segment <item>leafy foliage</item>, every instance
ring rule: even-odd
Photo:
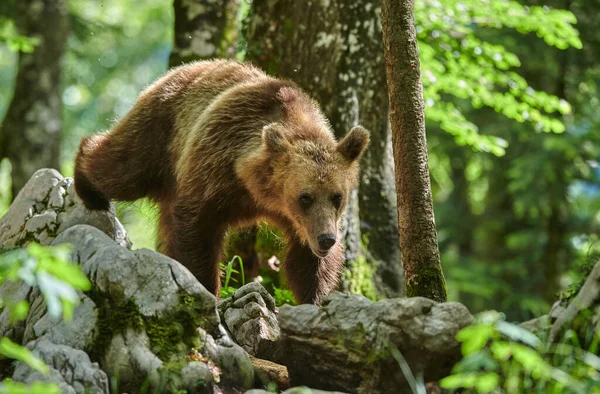
[[[58,385],[54,384],[39,382],[34,382],[31,384],[26,384],[19,382],[15,382],[10,379],[5,379],[0,385],[0,392],[4,394],[60,394],[60,388]]]
[[[49,371],[47,366],[40,360],[33,355],[28,349],[16,344],[6,337],[2,337],[0,340],[0,354],[6,357],[26,363],[29,366],[33,369],[45,375],[47,375]]]
[[[61,245],[50,247],[45,247],[35,243],[30,243],[26,249],[13,250],[5,253],[0,262],[0,282],[20,280],[33,287],[38,286],[45,299],[50,315],[56,317],[63,316],[66,320],[70,320],[75,306],[79,303],[79,299],[76,290],[87,290],[91,289],[91,284],[87,278],[81,271],[80,267],[69,262],[71,249],[68,245]],[[20,311],[21,316],[24,306],[12,306],[11,310]]]
[[[70,262],[70,249],[69,245],[47,246],[32,243],[25,249],[17,249],[0,254],[0,284],[8,281],[13,282],[24,282],[30,286],[39,288],[44,297],[48,312],[53,317],[68,320],[72,317],[73,311],[79,300],[76,290],[89,290],[91,286],[90,282],[81,271],[80,267]],[[48,367],[26,348],[13,342],[8,337],[2,337],[0,341],[0,355],[5,357],[23,362],[33,369],[45,375],[49,373]],[[60,389],[56,384],[38,383],[27,385],[7,379],[0,384],[0,392],[9,394],[26,393],[38,394],[47,393],[59,393]],[[0,299],[0,305],[4,308],[9,308],[11,321],[25,320],[29,309],[29,303],[25,300]]]
[[[232,296],[238,288],[246,284],[243,261],[240,256],[236,255],[226,264],[220,262],[220,268],[222,272],[222,285],[220,291],[221,298],[227,298]],[[296,305],[293,294],[289,289],[276,287],[273,283],[263,283],[267,289],[271,288],[271,295],[275,298],[276,307],[285,304]],[[239,266],[239,270],[234,268],[234,265],[237,260]],[[237,275],[241,276],[239,281],[233,276]]]
[[[450,101],[485,134],[499,138],[510,147],[503,149],[504,156],[496,157],[458,144],[432,120],[428,126],[433,191],[442,257],[451,298],[463,302],[474,312],[492,308],[502,310],[512,319],[524,320],[546,312],[559,293],[585,277],[585,266],[590,264],[588,257],[589,243],[599,226],[600,180],[597,161],[600,137],[594,93],[599,80],[597,52],[600,44],[597,32],[588,16],[596,13],[597,7],[579,0],[569,1],[570,11],[577,16],[579,33],[574,32],[574,18],[568,13],[550,7],[565,7],[564,1],[523,1],[519,3],[494,1],[479,4],[484,11],[476,10],[468,27],[477,38],[518,57],[519,65],[503,71],[481,65],[490,72],[517,73],[527,84],[529,93],[545,91],[554,95],[553,104],[538,108],[543,115],[563,124],[565,132],[547,134],[539,124],[528,119],[509,119],[501,110],[484,105],[479,108],[469,99],[446,93],[441,94],[442,99]],[[454,1],[441,1],[445,11],[431,10],[439,15],[446,11],[447,20],[454,20]],[[457,44],[454,48],[459,59],[478,59],[474,54]],[[441,59],[440,39],[422,35],[422,41],[430,41],[437,57]],[[510,11],[508,21],[494,10],[507,4],[524,12]],[[569,102],[572,111],[546,111],[557,104],[556,98],[559,105]],[[512,93],[511,89],[495,85],[482,85],[502,93]],[[475,91],[483,86],[476,80],[465,80]],[[528,17],[532,27],[514,28]],[[551,46],[539,40],[549,33]],[[552,40],[561,34],[565,42]],[[499,23],[487,23],[497,17],[501,19]],[[537,35],[527,32],[541,30]]]
[[[131,0],[107,0],[100,2],[91,2],[84,0],[69,0],[68,4],[73,34],[67,42],[68,47],[63,74],[65,88],[62,96],[64,107],[63,160],[71,162],[81,137],[99,132],[110,127],[116,118],[123,116],[134,104],[140,92],[153,80],[165,71],[170,51],[173,34],[173,21],[172,2],[161,0],[150,0],[142,2]]]
[[[466,118],[458,105],[444,97],[448,96],[469,101],[474,108],[487,106],[513,120],[532,123],[536,128],[548,132],[562,133],[566,129],[561,121],[548,115],[553,113],[568,114],[571,110],[570,105],[557,97],[534,89],[514,69],[521,66],[519,58],[504,47],[481,39],[477,33],[479,28],[511,28],[523,33],[534,32],[548,44],[563,49],[572,46],[580,49],[582,44],[574,27],[576,20],[571,12],[540,7],[526,7],[515,1],[501,0],[488,1],[468,0],[429,0],[415,3],[415,18],[419,42],[427,116],[429,120],[439,122],[442,128],[454,136],[458,144],[472,146],[475,150],[489,151],[496,155],[504,154],[507,143],[500,137],[479,134],[477,126]]]
[[[220,268],[224,277],[223,280],[223,284],[220,291],[221,298],[227,298],[233,295],[237,289],[246,284],[245,280],[243,262],[240,256],[235,255],[227,264],[220,263]],[[232,278],[232,274],[241,274],[241,282],[240,286],[236,287],[232,286],[229,282],[237,282],[238,279]],[[234,263],[238,260],[240,269],[238,270],[234,269]]]
[[[371,300],[378,300],[377,290],[373,282],[373,276],[376,269],[373,265],[368,262],[364,256],[360,255],[355,260],[348,262],[348,268],[344,273],[349,284],[350,291],[355,294],[360,294]]]
[[[39,43],[39,39],[36,37],[28,37],[19,34],[12,20],[4,17],[0,17],[0,42],[5,42],[9,50],[15,52],[31,53]]]
[[[283,288],[279,288],[273,285],[273,296],[275,300],[276,306],[280,306],[286,304],[292,305],[296,305],[295,299],[293,294],[291,290]]]
[[[461,342],[462,353],[464,357],[453,369],[453,374],[441,380],[440,384],[443,388],[452,390],[469,389],[477,393],[490,393],[554,392],[569,393],[600,393],[600,359],[593,354],[594,348],[587,352],[576,346],[564,343],[556,345],[548,344],[527,330],[516,325],[504,321],[503,316],[496,311],[480,313],[474,324],[463,329],[457,335],[457,340]]]

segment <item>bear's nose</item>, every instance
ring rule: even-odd
[[[328,233],[330,234],[322,234],[317,237],[318,242],[319,246],[322,250],[328,250],[335,244],[336,240],[336,238],[335,234],[334,234]]]

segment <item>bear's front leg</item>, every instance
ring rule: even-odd
[[[315,256],[308,245],[303,243],[295,237],[289,240],[287,256],[283,266],[285,271],[288,283],[295,296],[297,303],[300,304],[308,303],[315,304],[320,304],[325,297],[337,286],[343,267],[342,245],[338,242],[331,249],[327,256],[322,258]]]
[[[169,235],[164,242],[164,246],[161,251],[184,265],[199,281],[207,290],[219,297],[220,284],[219,263],[221,257],[224,234],[226,227],[217,220],[219,212],[211,209],[191,210],[187,206],[181,209],[175,207],[171,221],[161,221],[161,225],[170,227],[166,229],[161,228],[160,233]]]

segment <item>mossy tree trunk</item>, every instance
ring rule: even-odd
[[[237,11],[233,0],[174,0],[173,5],[175,18],[174,31],[174,44],[169,59],[169,67],[175,67],[187,62],[198,60],[232,56],[228,52],[226,36],[231,29],[229,25],[232,20],[231,15]]]
[[[247,58],[271,74],[294,80],[318,101],[331,122],[337,137],[342,137],[353,125],[360,124],[371,131],[371,143],[361,162],[361,177],[358,192],[354,192],[346,216],[346,259],[350,261],[363,257],[373,264],[375,271],[373,278],[379,295],[390,297],[403,295],[403,281],[398,234],[391,140],[388,119],[388,98],[386,90],[385,69],[382,46],[379,2],[374,0],[358,0],[350,2],[339,0],[302,2],[291,0],[254,0],[245,31],[247,46]]]
[[[62,124],[61,115],[62,108],[61,93],[61,62],[63,58],[67,36],[69,31],[68,14],[66,0],[21,0],[8,4],[15,4],[9,12],[13,19],[20,35],[38,39],[38,44],[32,53],[20,53],[14,94],[3,123],[0,129],[0,159],[5,157],[10,160],[12,168],[12,187],[13,199],[36,170],[47,167],[59,170],[60,142]]]
[[[422,296],[441,302],[447,299],[446,285],[441,266],[433,208],[427,154],[425,127],[423,94],[416,36],[413,18],[413,0],[382,0],[382,11],[383,39],[386,62],[390,107],[390,115],[395,163],[399,226],[407,296]]]

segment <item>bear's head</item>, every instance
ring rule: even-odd
[[[263,180],[262,190],[270,195],[263,198],[269,201],[270,208],[284,215],[292,226],[299,239],[308,244],[315,255],[325,257],[339,239],[339,221],[348,201],[351,188],[356,184],[358,176],[358,160],[369,143],[369,133],[360,126],[353,127],[346,136],[337,143],[330,132],[322,129],[290,131],[289,125],[273,123],[264,127],[262,137],[263,157],[268,157],[267,179]]]

